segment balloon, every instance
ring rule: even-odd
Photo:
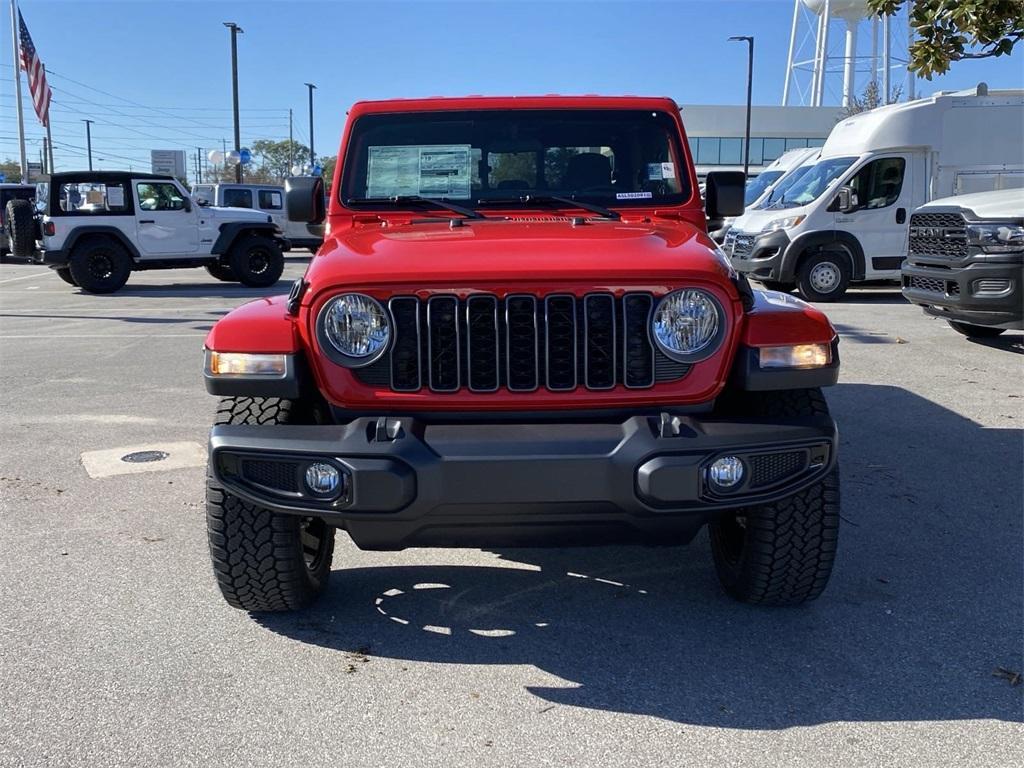
[[[291,170],[294,176],[302,176],[307,174],[307,167],[303,165],[296,164]]]
[[[250,150],[247,148],[242,148],[239,152],[239,162],[244,165],[250,163],[252,158]]]
[[[224,153],[220,150],[212,150],[208,152],[207,157],[210,163],[219,164],[223,162],[224,158]]]
[[[226,163],[233,165],[238,164],[240,160],[240,152],[232,150],[227,153],[226,158]]]

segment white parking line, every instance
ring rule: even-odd
[[[40,277],[51,273],[51,270],[48,269],[43,271],[17,277],[0,280],[0,284],[4,284],[22,280]]]

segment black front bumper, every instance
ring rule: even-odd
[[[739,235],[741,245],[730,254],[730,260],[735,269],[755,279],[781,281],[783,261],[790,244],[789,236],[785,230],[779,230],[763,235]]]
[[[975,257],[954,263],[912,256],[902,267],[902,294],[911,302],[922,307],[926,313],[952,321],[1008,329],[1024,329],[1024,254],[1009,254],[997,256]],[[983,286],[997,284],[987,281],[1000,281],[1008,287],[1001,291],[986,291]]]
[[[399,549],[410,546],[500,546],[624,542],[671,543],[687,541],[717,512],[781,499],[822,478],[836,463],[837,427],[829,417],[779,420],[737,419],[652,413],[635,415],[611,422],[561,423],[429,424],[410,418],[360,418],[346,425],[306,426],[216,426],[210,436],[211,467],[217,481],[239,498],[279,513],[321,517],[348,532],[363,549]],[[305,470],[313,461],[333,464],[345,478],[344,489],[333,499],[315,498],[304,485]],[[724,455],[739,456],[747,468],[742,483],[730,493],[715,491],[708,478],[708,465]]]

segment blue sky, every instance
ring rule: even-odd
[[[380,97],[479,94],[581,93],[670,95],[682,103],[739,104],[745,98],[746,47],[725,40],[731,34],[751,34],[757,37],[754,102],[777,105],[781,98],[793,0],[677,0],[673,2],[432,2],[148,1],[125,2],[22,0],[19,4],[54,87],[53,128],[58,169],[85,166],[83,117],[93,119],[93,150],[105,168],[146,165],[150,148],[210,148],[231,137],[229,33],[220,23],[234,20],[246,31],[238,38],[243,145],[257,138],[287,138],[287,108],[294,108],[296,140],[308,141],[306,81],[316,83],[316,147],[320,155],[335,153],[346,108],[355,100]],[[958,63],[947,77],[919,84],[919,93],[971,87],[983,79],[992,87],[1024,87],[1024,52],[1010,58]],[[17,157],[8,0],[4,0],[0,54],[0,158]],[[43,133],[29,107],[25,127],[35,141]],[[30,157],[38,157],[38,141],[29,144]]]

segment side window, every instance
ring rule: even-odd
[[[136,184],[140,210],[147,211],[177,211],[184,210],[185,206],[184,198],[175,185],[169,183],[149,182],[141,182]]]
[[[253,204],[252,191],[247,189],[227,189],[223,191],[223,205],[227,207],[233,207],[252,208]]]
[[[130,202],[127,198],[125,185],[121,183],[112,184],[75,182],[60,184],[58,200],[61,212],[78,214],[99,214],[124,213],[130,211]]]
[[[283,201],[281,192],[274,190],[258,190],[258,208],[265,210],[281,210],[283,207]]]
[[[905,161],[902,157],[879,158],[869,163],[856,173],[849,183],[856,197],[857,209],[875,209],[887,207],[895,203],[899,197],[902,187],[905,169]]]

